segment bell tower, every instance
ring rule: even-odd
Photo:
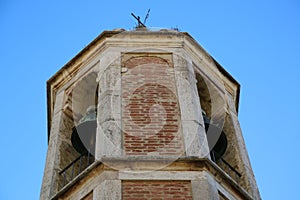
[[[48,127],[48,149],[40,198],[41,200],[52,199],[89,200],[120,199],[209,199],[216,200],[261,199],[244,142],[238,119],[238,112],[240,84],[187,33],[164,29],[152,31],[144,27],[131,31],[120,29],[103,32],[47,81]]]

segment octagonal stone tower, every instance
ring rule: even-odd
[[[246,149],[237,116],[240,86],[236,80],[227,72],[187,33],[164,29],[153,31],[144,28],[128,31],[121,29],[103,32],[62,68],[47,82],[48,106],[48,151],[40,199],[72,199],[76,200],[99,199],[251,199],[260,199],[260,197]]]

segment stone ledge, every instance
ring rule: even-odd
[[[75,184],[89,176],[93,175],[102,171],[121,171],[131,172],[138,171],[153,170],[157,164],[167,163],[169,162],[171,163],[162,168],[156,171],[176,171],[180,172],[187,171],[205,171],[212,175],[219,184],[231,189],[235,194],[243,199],[250,200],[254,200],[251,196],[245,189],[240,186],[216,164],[208,158],[190,157],[180,157],[176,159],[171,157],[163,157],[135,156],[124,156],[120,157],[104,157],[100,160],[96,161],[87,168],[80,174],[71,181],[66,185],[56,194],[49,199],[56,200],[74,186]],[[116,168],[120,170],[116,170]]]

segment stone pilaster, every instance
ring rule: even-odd
[[[64,115],[62,111],[64,104],[64,92],[62,91],[56,95],[54,108],[51,128],[47,154],[45,167],[43,179],[40,196],[40,200],[48,200],[53,195],[57,192],[58,188],[57,180],[58,178],[59,167],[59,163],[60,151],[59,151],[62,141],[60,133],[61,126],[63,119],[63,115]]]
[[[176,81],[178,96],[178,100],[180,105],[182,126],[184,140],[185,146],[186,156],[205,157],[209,156],[209,151],[206,137],[199,98],[197,89],[195,76],[191,61],[175,53],[174,58],[175,77]]]
[[[218,190],[217,189],[215,181],[209,174],[205,173],[202,174],[204,174],[201,178],[194,180],[191,181],[192,187],[193,199],[196,200],[219,200]]]
[[[238,118],[235,105],[231,94],[227,92],[228,106],[228,111],[233,124],[237,141],[236,144],[238,146],[239,152],[238,150],[239,156],[242,160],[243,167],[242,172],[243,172],[242,176],[246,176],[246,184],[245,186],[248,191],[250,190],[252,194],[254,199],[261,199],[255,179],[248,155],[248,154],[244,140]]]
[[[121,180],[105,180],[102,182],[94,189],[93,194],[93,200],[121,200],[122,198],[122,187]]]
[[[121,155],[122,152],[121,147],[122,136],[121,127],[121,100],[120,96],[121,92],[121,72],[120,59],[115,59],[114,62],[106,66],[100,66],[101,70],[98,75],[99,86],[98,95],[98,107],[97,122],[98,120],[96,143],[96,159],[100,161],[102,157],[117,156]],[[102,65],[104,64],[101,62]]]

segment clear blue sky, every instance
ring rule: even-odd
[[[192,1],[136,1],[115,1],[75,0],[32,0],[26,1],[18,0],[0,0],[0,67],[1,72],[0,87],[1,96],[0,127],[1,138],[0,142],[1,164],[0,199],[23,199],[27,200],[38,199],[44,168],[47,145],[46,108],[46,81],[59,69],[99,34],[104,30],[119,28],[132,29],[136,23],[129,13],[133,12],[143,17],[151,7],[150,16],[146,24],[151,27],[177,27],[182,31],[188,32],[230,73],[241,83],[241,94],[239,118],[255,175],[263,199],[299,199],[299,186],[300,110],[299,78],[300,70],[300,0],[234,1],[215,0],[205,1],[198,0]]]

